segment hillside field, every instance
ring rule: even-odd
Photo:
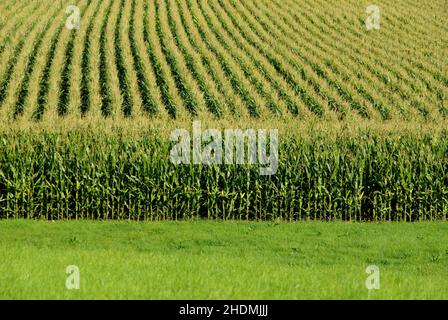
[[[423,4],[418,1],[380,1],[376,3],[381,19],[379,29],[366,30],[367,4],[356,0],[333,1],[281,0],[239,1],[171,0],[69,1],[6,1],[0,3],[0,147],[0,217],[138,219],[176,219],[180,218],[249,219],[402,220],[445,219],[448,211],[447,140],[446,123],[448,88],[446,2],[441,0]],[[194,119],[202,122],[202,128],[277,129],[279,133],[277,174],[267,177],[258,176],[253,165],[174,165],[170,160],[170,133],[179,128],[191,130]]]
[[[448,16],[446,2],[442,0],[426,2],[407,0],[375,2],[381,13],[381,29],[368,31],[365,26],[367,1],[353,0],[334,1],[288,0],[234,1],[179,0],[147,1],[140,0],[56,1],[4,1],[0,4],[0,90],[1,120],[8,122],[30,120],[57,122],[64,118],[75,119],[110,117],[117,121],[127,118],[154,117],[168,121],[172,119],[271,118],[293,119],[298,122],[317,118],[330,120],[355,119],[425,121],[439,123],[446,117],[448,108],[447,29],[445,22]],[[65,25],[75,21],[79,16],[79,26],[70,31]],[[74,4],[79,10],[65,10]]]
[[[0,299],[17,298],[248,298],[273,299],[366,298],[365,269],[368,263],[379,267],[385,278],[383,288],[368,298],[447,299],[446,263],[447,259],[446,224],[448,210],[448,0],[200,0],[0,0],[0,260],[8,262],[0,264]],[[80,264],[90,289],[72,294],[63,287],[65,264]],[[108,272],[104,281],[92,271],[104,268]],[[109,258],[115,265],[114,270],[103,262]],[[140,267],[160,272],[145,274]],[[176,242],[168,231],[184,240]]]

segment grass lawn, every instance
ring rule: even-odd
[[[448,224],[440,222],[428,223],[387,223],[375,224],[308,222],[297,223],[215,222],[168,222],[146,223],[116,222],[48,222],[16,220],[12,221],[0,221],[0,299],[106,299],[110,298],[127,299],[356,299],[436,298],[448,299]],[[366,267],[371,264],[379,266],[381,289],[368,292],[365,285],[367,276]],[[67,265],[77,265],[80,271],[80,290],[68,290],[65,285]]]

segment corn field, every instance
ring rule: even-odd
[[[367,2],[355,0],[88,0],[58,1],[2,0],[0,4],[0,218],[73,219],[121,219],[144,220],[199,218],[221,219],[292,220],[310,219],[371,221],[380,220],[410,221],[446,218],[448,207],[448,142],[446,133],[448,109],[448,6],[445,0],[419,1],[415,0],[375,1],[381,13],[381,26],[376,30],[366,30]],[[174,166],[168,159],[171,145],[169,130],[190,125],[194,119],[200,119],[211,127],[275,127],[281,131],[279,169],[273,177],[259,177],[254,166]],[[80,24],[68,29],[67,23],[78,19]]]
[[[71,132],[67,134],[27,134],[19,133],[0,136],[0,218],[75,219],[119,219],[144,220],[207,218],[212,219],[299,220],[310,219],[365,221],[405,221],[445,219],[448,212],[448,135],[436,138],[426,135],[420,137],[406,136],[398,138],[382,137],[372,134],[340,136],[330,143],[321,138],[301,139],[288,138],[281,144],[279,167],[276,175],[260,177],[255,165],[195,166],[177,166],[165,160],[171,145],[151,134],[137,139],[118,134],[100,138],[80,132]]]
[[[141,117],[156,117],[168,120],[195,117],[207,117],[218,119],[224,116],[239,118],[294,117],[297,121],[317,118],[339,120],[348,118],[377,120],[400,119],[412,121],[437,121],[447,116],[448,76],[446,59],[448,30],[445,24],[448,14],[445,0],[436,0],[429,3],[412,0],[380,1],[376,3],[381,10],[381,30],[369,31],[365,28],[365,4],[355,0],[331,1],[315,0],[262,0],[258,1],[216,0],[134,0],[22,1],[4,0],[0,5],[0,100],[2,120],[7,123],[16,120],[58,121],[62,118],[112,117],[116,120]],[[67,19],[75,14],[64,11],[70,4],[79,7],[79,29],[70,30],[65,27]]]

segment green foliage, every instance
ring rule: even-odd
[[[445,136],[441,138],[426,136],[383,137],[373,134],[361,134],[335,137],[331,142],[320,136],[308,139],[284,138],[279,148],[280,155],[278,172],[272,176],[259,176],[259,165],[224,165],[218,166],[174,165],[169,160],[170,143],[147,132],[137,139],[118,134],[107,136],[78,131],[63,134],[47,133],[5,133],[0,135],[0,218],[74,219],[122,219],[145,220],[203,218],[215,219],[294,220],[310,219],[329,220],[357,220],[407,221],[445,219],[448,211],[448,141]]]

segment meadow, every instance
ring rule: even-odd
[[[362,300],[395,299],[448,299],[448,282],[446,278],[446,266],[448,261],[447,228],[446,223],[379,223],[375,224],[310,222],[305,223],[233,222],[220,223],[203,221],[189,222],[156,222],[152,223],[71,221],[55,222],[20,220],[4,221],[0,222],[0,259],[0,299],[225,299],[358,299]],[[368,276],[366,269],[370,264],[379,267],[380,290],[368,290],[365,283]],[[69,265],[75,265],[79,272],[79,289],[67,290],[66,283],[68,276],[66,272]]]

